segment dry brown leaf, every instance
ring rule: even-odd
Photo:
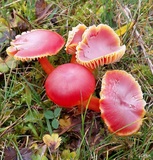
[[[5,148],[4,152],[4,156],[5,156],[4,160],[17,160],[17,153],[15,149],[11,147],[7,147],[9,148]]]
[[[44,1],[46,0],[37,0],[35,4],[35,10],[36,16],[37,18],[41,17],[44,12],[44,10],[45,10],[47,6],[47,2]]]
[[[4,153],[5,157],[4,160],[17,160],[17,152],[14,148],[10,147],[6,148],[5,147]],[[31,160],[32,152],[30,149],[26,148],[22,148],[19,150],[23,160]]]
[[[60,119],[59,120],[60,127],[63,129],[70,127],[72,123],[71,120],[71,119],[67,114],[64,118]]]

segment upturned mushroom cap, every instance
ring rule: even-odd
[[[140,87],[137,81],[135,81],[134,77],[126,72],[121,70],[114,70],[112,71],[107,71],[103,78],[102,83],[102,88],[100,94],[101,99],[100,100],[100,104],[101,116],[106,124],[109,130],[114,133],[121,136],[125,136],[130,135],[138,131],[142,123],[142,119],[145,114],[145,110],[144,107],[146,103],[143,99],[143,95]]]
[[[82,36],[82,41],[80,42],[79,43],[76,48],[77,52],[76,53],[76,58],[77,62],[87,67],[94,68],[95,68],[101,65],[113,63],[119,61],[124,54],[126,49],[125,45],[121,46],[120,45],[120,40],[118,36],[112,28],[107,25],[103,24],[101,24],[96,27],[95,25],[91,26],[85,30],[85,31]]]
[[[23,61],[31,60],[33,59],[45,57],[50,55],[54,55],[58,53],[58,52],[64,45],[64,39],[57,33],[49,30],[39,29],[35,29],[37,30],[27,31],[29,32],[24,32],[20,35],[17,35],[14,41],[12,39],[11,46],[6,49],[8,50],[6,50],[8,54],[14,56],[15,59]]]
[[[86,69],[85,67],[78,64],[68,63],[69,64],[64,64],[59,66],[50,74],[46,80],[45,85],[46,93],[49,98],[56,104],[62,107],[69,108],[71,108],[79,104],[85,100],[87,100],[94,91],[95,87],[95,79],[91,72]]]
[[[68,54],[75,54],[76,50],[76,47],[78,44],[82,39],[82,35],[86,29],[87,27],[83,24],[78,24],[77,26],[72,28],[72,31],[69,31],[68,38],[66,45],[65,44],[66,49],[65,49]]]

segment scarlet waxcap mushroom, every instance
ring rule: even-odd
[[[146,103],[143,98],[143,96],[140,85],[138,83],[131,74],[128,74],[127,72],[120,70],[114,70],[112,71],[107,71],[104,76],[102,82],[102,86],[100,94],[100,104],[101,116],[106,124],[109,130],[114,133],[120,136],[127,136],[132,134],[138,131],[142,123],[142,119],[145,115],[145,111],[144,107]]]
[[[11,55],[13,54],[14,56],[14,58],[18,60],[25,61],[34,59],[48,56],[57,54],[59,50],[63,47],[64,43],[64,39],[58,34],[55,32],[48,30],[41,29],[37,29],[29,32],[24,32],[20,35],[16,36],[16,39],[11,42],[11,46],[7,48],[7,53]],[[12,52],[13,50],[13,53]]]
[[[39,58],[38,59],[42,66],[43,65],[47,65],[47,59],[46,61],[45,57],[57,54],[64,45],[65,42],[64,41],[63,37],[57,33],[49,30],[41,29],[35,29],[35,30],[24,32],[20,35],[17,35],[14,41],[12,39],[11,46],[6,49],[8,50],[6,50],[8,54],[14,56],[15,59],[23,61],[26,61]],[[46,66],[46,69],[50,67],[54,67],[50,65],[51,66]],[[45,62],[41,62],[45,59]],[[49,65],[49,61],[48,64]]]
[[[78,24],[77,26],[72,28],[72,31],[69,31],[68,38],[66,45],[65,44],[66,49],[65,49],[68,54],[75,54],[76,50],[76,47],[78,44],[82,39],[82,35],[86,29],[87,27],[83,24]]]
[[[46,93],[49,98],[56,104],[62,107],[68,108],[72,108],[74,106],[78,105],[82,102],[88,99],[93,93],[95,89],[95,79],[91,72],[83,66],[78,64],[71,63],[67,63],[59,66],[50,74],[46,80],[45,85]]]
[[[94,68],[95,68],[101,65],[113,63],[119,61],[124,54],[126,49],[125,45],[121,46],[120,45],[120,41],[119,37],[112,28],[107,25],[103,24],[101,24],[96,27],[95,25],[91,26],[85,30],[85,31],[82,36],[82,41],[78,43],[77,47],[76,48],[76,58],[77,62],[87,67]]]

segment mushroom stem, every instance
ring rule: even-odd
[[[86,109],[92,110],[96,112],[100,112],[99,105],[99,101],[100,99],[94,96],[91,97],[91,98],[83,102],[82,107],[84,108],[88,108]]]
[[[77,55],[73,54],[72,53],[71,61],[69,62],[74,63],[78,63],[76,61],[76,57],[75,56]]]
[[[72,56],[70,62],[71,63],[77,63],[78,64],[76,60],[76,54],[72,54]],[[94,72],[95,70],[96,69],[92,69],[90,68],[85,66],[90,72]]]
[[[55,68],[49,61],[46,57],[42,57],[44,58],[38,58],[38,60],[40,63],[44,71],[49,75]]]

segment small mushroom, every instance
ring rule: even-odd
[[[125,45],[121,46],[120,45],[120,41],[119,37],[112,28],[107,25],[103,24],[101,24],[96,27],[95,25],[91,26],[85,30],[85,31],[82,36],[82,41],[79,42],[76,48],[76,61],[81,64],[85,66],[93,69],[101,65],[113,63],[119,61],[124,54],[126,49]]]
[[[69,31],[68,38],[67,42],[65,46],[66,47],[65,49],[68,54],[70,54],[75,55],[76,49],[76,47],[81,40],[82,42],[82,36],[87,27],[83,24],[78,24],[77,26],[72,28],[72,31]]]
[[[72,63],[68,63],[59,66],[51,73],[49,75],[47,79],[46,78],[45,87],[47,96],[56,104],[62,107],[67,108],[71,108],[77,105],[83,105],[83,106],[87,105],[87,101],[94,92],[95,88],[95,79],[91,72],[83,66],[78,64]],[[91,97],[91,106],[92,110],[99,111],[99,105],[97,105],[97,103],[99,104],[99,99],[94,98],[92,99]],[[88,109],[90,109],[90,105],[89,103]]]
[[[112,71],[107,71],[104,76],[102,80],[102,86],[100,94],[100,104],[101,116],[106,124],[109,130],[114,133],[120,136],[127,136],[132,134],[138,131],[142,123],[142,119],[145,115],[145,111],[144,107],[146,103],[143,98],[143,96],[140,85],[138,83],[131,74],[128,74],[127,72],[120,70],[114,70]]]
[[[48,74],[54,70],[54,66],[50,64],[50,63],[46,57],[49,56],[55,55],[60,51],[64,44],[65,43],[63,38],[62,37],[62,36],[55,32],[49,30],[41,29],[35,29],[35,30],[24,32],[20,35],[17,35],[14,41],[12,39],[11,46],[7,48],[6,52],[10,55],[14,56],[14,58],[18,60],[25,61],[36,59],[38,59],[44,70],[47,74]]]

